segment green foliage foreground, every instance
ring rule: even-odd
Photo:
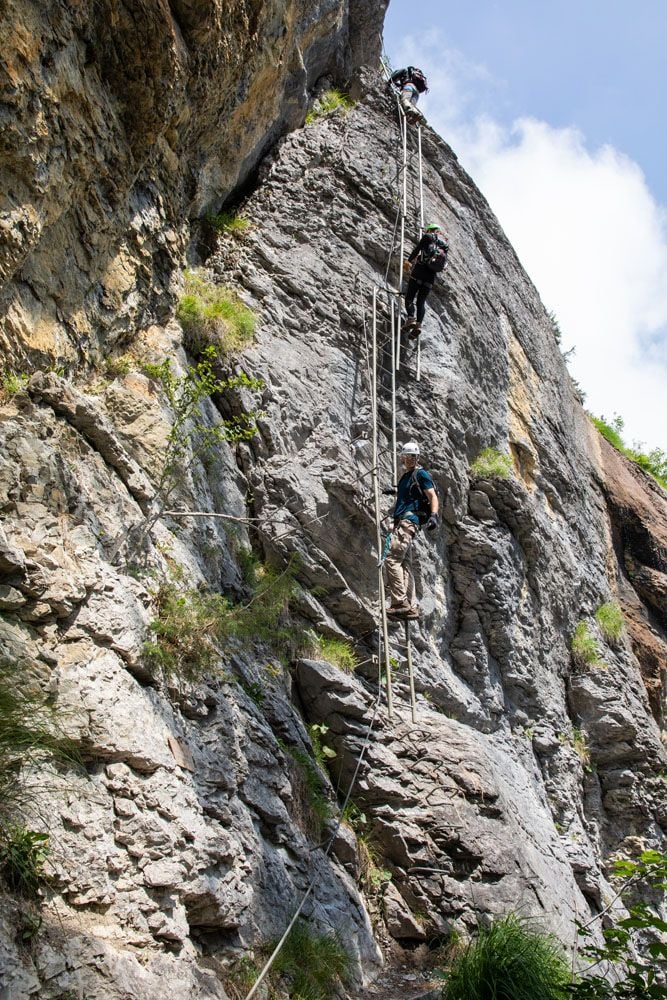
[[[603,945],[586,944],[581,950],[581,956],[589,959],[590,965],[580,980],[566,988],[566,996],[578,1000],[666,1000],[667,988],[664,984],[667,974],[667,923],[661,919],[655,908],[648,902],[635,900],[635,894],[644,898],[653,894],[662,899],[667,885],[667,855],[654,851],[645,851],[635,860],[623,859],[615,863],[612,877],[621,882],[619,893],[629,915],[602,929]],[[639,955],[634,950],[630,935],[637,931],[654,939],[641,947]],[[592,939],[591,925],[578,923],[579,936],[586,942]]]
[[[577,922],[579,940],[576,965],[581,971],[573,978],[560,945],[551,935],[532,930],[515,914],[498,919],[454,958],[447,973],[442,1000],[573,1000],[667,1000],[667,923],[660,917],[657,907],[645,900],[652,898],[662,901],[667,883],[667,855],[654,851],[644,851],[637,860],[623,859],[615,863],[611,880],[617,884],[617,894],[604,910],[586,923]],[[620,898],[628,915],[613,922],[614,908]],[[610,925],[601,928],[603,916]]]

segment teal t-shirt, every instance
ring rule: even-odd
[[[418,467],[414,470],[406,471],[399,480],[397,494],[397,499],[394,510],[394,521],[409,520],[416,524],[420,524],[417,511],[424,506],[424,491],[435,487],[431,476],[425,469]],[[426,507],[429,502],[426,498]]]

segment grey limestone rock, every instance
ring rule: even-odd
[[[3,224],[2,352],[29,364],[60,359],[67,373],[33,371],[25,393],[0,403],[0,650],[2,666],[48,695],[85,766],[27,769],[23,777],[38,805],[25,821],[49,833],[53,847],[41,929],[30,956],[16,946],[12,924],[20,918],[2,893],[0,989],[14,996],[158,997],[224,997],[228,962],[279,937],[310,884],[315,886],[303,914],[318,931],[342,933],[353,960],[353,992],[363,991],[382,963],[378,940],[391,952],[518,908],[570,942],[574,917],[596,912],[609,899],[608,862],[615,853],[663,844],[667,812],[661,733],[666,652],[667,502],[662,492],[596,435],[577,399],[544,308],[485,200],[441,137],[423,128],[425,211],[450,233],[450,265],[429,298],[417,388],[414,350],[406,348],[397,384],[398,439],[417,438],[443,497],[443,529],[413,543],[422,618],[411,627],[417,721],[411,718],[404,632],[391,626],[394,714],[390,719],[377,664],[378,560],[371,494],[370,392],[367,356],[372,289],[378,287],[380,480],[391,483],[389,319],[384,274],[396,281],[396,125],[393,105],[377,74],[361,67],[377,57],[384,0],[219,4],[124,5],[113,30],[97,6],[54,4],[56,16],[10,0],[1,16],[43,41],[40,66],[14,80],[11,135],[0,156],[0,169],[15,187]],[[232,365],[264,380],[264,389],[207,400],[201,407],[201,424],[259,409],[258,435],[189,462],[174,487],[173,510],[149,524],[173,415],[156,382],[136,369],[168,357],[177,375],[187,364],[172,306],[191,216],[223,204],[259,167],[241,208],[252,224],[243,235],[221,234],[206,262],[206,279],[233,286],[258,317],[255,340]],[[283,568],[298,555],[293,616],[299,627],[349,641],[361,662],[355,676],[294,645],[230,636],[216,646],[209,674],[196,680],[160,673],[143,654],[165,585],[247,599],[239,553],[252,547],[255,555]],[[330,806],[350,788],[390,878],[379,904],[361,883],[355,835],[341,827],[329,854],[325,848],[336,819],[317,825],[306,779],[315,775]],[[359,103],[302,126],[308,99],[326,75],[334,85],[350,79]],[[571,657],[571,637],[578,621],[588,622],[604,665],[582,667]],[[497,448],[511,460],[508,477],[474,476],[471,464],[483,447]],[[627,628],[618,640],[606,640],[594,612],[609,600],[622,605]],[[128,346],[133,363],[99,381],[87,366]],[[308,726],[324,723],[332,756],[327,777],[317,762]],[[47,74],[68,80],[82,107],[50,100]],[[410,184],[408,239],[418,236],[416,187]],[[42,103],[42,138],[31,132],[36,99]],[[417,146],[410,132],[411,178]],[[189,256],[205,252],[196,236]]]

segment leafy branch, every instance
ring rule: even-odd
[[[187,369],[183,375],[175,375],[168,357],[158,364],[143,364],[143,372],[159,384],[173,414],[173,421],[167,440],[164,458],[152,501],[152,509],[138,528],[132,529],[137,534],[133,548],[141,548],[156,522],[163,516],[176,490],[181,486],[196,463],[220,445],[251,439],[257,433],[256,420],[259,415],[256,410],[210,424],[202,413],[202,403],[214,395],[240,389],[258,390],[264,387],[262,380],[253,378],[243,372],[221,379],[215,369],[217,354],[216,347],[210,346],[204,349],[198,362]],[[117,541],[111,557],[112,562],[132,531],[126,531]]]

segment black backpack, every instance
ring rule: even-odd
[[[435,273],[443,271],[446,266],[449,248],[448,244],[443,240],[438,237],[434,237],[430,242],[421,252],[421,262],[425,264],[429,269]]]
[[[409,66],[407,69],[408,78],[415,86],[420,93],[428,92],[427,80],[422,71],[418,68]]]

